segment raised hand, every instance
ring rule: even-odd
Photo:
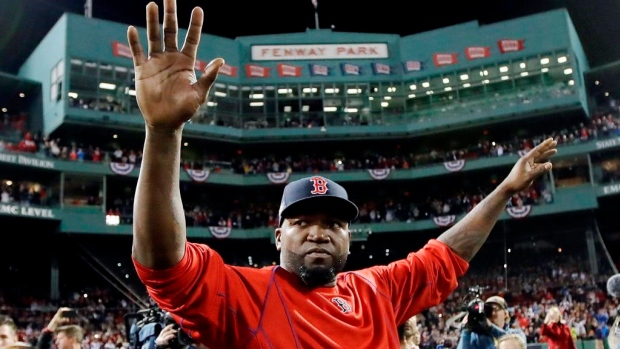
[[[71,310],[73,309],[66,307],[60,307],[47,326],[47,329],[53,332],[59,327],[69,322],[70,320],[69,318],[64,316],[65,312],[73,311]]]
[[[160,29],[158,7],[153,1],[146,6],[148,46],[148,57],[144,54],[136,28],[131,25],[128,29],[128,40],[131,50],[135,69],[136,91],[137,102],[147,125],[155,129],[172,130],[178,129],[193,116],[205,100],[211,86],[215,80],[220,67],[224,62],[222,58],[217,58],[210,62],[201,77],[197,78],[194,68],[197,51],[200,39],[204,15],[202,9],[198,7],[193,9],[189,26],[184,45],[179,52],[177,44],[177,33],[178,29],[176,9],[176,0],[164,0],[163,43]]]
[[[552,138],[548,138],[519,159],[513,167],[511,171],[504,181],[499,185],[512,194],[516,193],[529,187],[533,181],[544,173],[551,170],[552,164],[548,161],[550,157],[557,153],[557,142]]]

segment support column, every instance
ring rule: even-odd
[[[595,242],[592,228],[587,228],[585,232],[586,243],[587,247],[589,265],[590,267],[590,273],[594,275],[598,275],[598,266],[596,253],[595,246]]]
[[[51,268],[50,273],[51,271],[50,284],[50,300],[57,300],[60,298],[59,281],[59,273],[58,258],[57,254],[56,249],[53,249],[51,256]]]

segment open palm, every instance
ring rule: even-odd
[[[537,178],[543,174],[551,170],[552,164],[547,160],[557,153],[557,142],[552,138],[548,138],[519,159],[513,167],[511,171],[501,185],[505,187],[511,193],[516,193],[529,187],[533,182]]]
[[[200,39],[204,15],[202,9],[196,7],[192,12],[191,19],[183,49],[178,50],[177,43],[177,34],[178,30],[176,10],[176,4],[174,0],[164,0],[164,19],[163,26],[164,32],[163,43],[160,30],[158,6],[152,2],[147,5],[148,58],[145,54],[141,46],[136,28],[128,27],[128,41],[131,48],[134,63],[136,79],[136,93],[137,101],[146,123],[153,128],[164,129],[177,129],[193,116],[205,100],[211,86],[215,80],[220,67],[225,62],[220,58],[211,61],[199,80],[194,72],[194,67],[197,50]]]

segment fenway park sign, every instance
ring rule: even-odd
[[[388,47],[386,43],[359,43],[357,44],[314,44],[292,45],[253,45],[251,48],[251,56],[253,61],[278,60],[293,60],[326,59],[358,59],[381,58],[388,58]]]

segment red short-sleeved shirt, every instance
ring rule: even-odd
[[[187,243],[184,257],[178,264],[168,270],[151,270],[134,261],[137,272],[150,294],[162,309],[170,312],[181,327],[195,340],[213,349],[252,348],[352,348],[357,349],[400,348],[396,327],[410,317],[445,300],[457,286],[457,278],[465,273],[469,264],[455,254],[448,246],[436,240],[431,240],[424,248],[388,265],[340,273],[335,287],[307,288],[298,277],[276,265],[260,269],[225,265],[219,254],[204,244]]]

